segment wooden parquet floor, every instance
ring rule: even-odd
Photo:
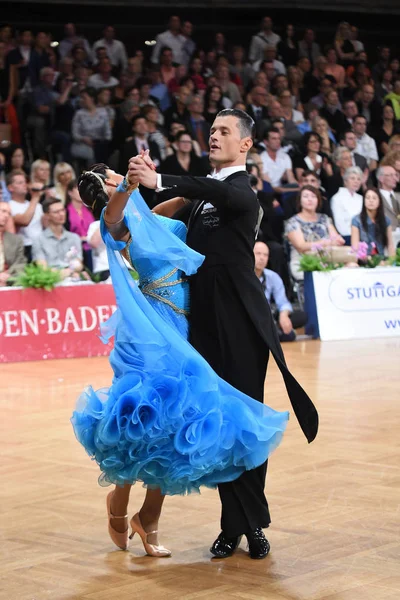
[[[116,551],[107,535],[105,512],[106,490],[97,485],[98,469],[75,440],[69,420],[76,397],[88,382],[98,387],[108,386],[111,372],[106,358],[83,359],[0,365],[1,442],[0,563],[0,600],[131,600],[135,599],[302,600],[400,600],[400,448],[399,340],[324,343],[306,341],[284,346],[288,363],[318,406],[321,424],[318,439],[309,446],[292,415],[283,443],[270,460],[267,488],[273,522],[267,533],[273,550],[265,561],[250,561],[243,544],[234,556],[224,561],[212,560],[208,548],[219,530],[219,500],[217,492],[208,490],[197,496],[167,498],[160,524],[162,542],[174,552],[170,559],[147,558],[136,539],[128,552]],[[289,407],[276,365],[270,365],[266,388],[266,401],[278,410]],[[145,490],[138,486],[131,494],[130,514],[139,507]]]

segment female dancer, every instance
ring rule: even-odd
[[[275,411],[240,392],[218,377],[208,364],[187,341],[189,301],[187,276],[193,274],[205,258],[185,245],[186,226],[180,221],[167,218],[186,202],[181,198],[170,200],[150,211],[137,190],[131,191],[127,180],[101,164],[80,176],[78,184],[82,200],[92,208],[96,218],[101,218],[101,232],[107,247],[111,274],[119,309],[101,329],[106,340],[115,333],[114,347],[109,359],[115,375],[111,387],[96,392],[90,387],[82,394],[72,417],[72,422],[77,438],[101,468],[100,484],[117,486],[107,497],[110,536],[121,549],[128,549],[127,509],[131,484],[140,480],[147,489],[144,504],[131,520],[132,534],[139,533],[147,553],[153,556],[170,556],[170,550],[158,545],[157,526],[165,494],[184,494],[199,490],[200,486],[215,488],[218,483],[233,480],[246,470],[262,464],[279,443],[287,424],[288,413]],[[121,257],[121,253],[139,275],[139,283],[134,282]]]

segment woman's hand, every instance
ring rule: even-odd
[[[150,189],[157,189],[157,176],[154,164],[149,156],[147,150],[147,156],[140,155],[132,158],[129,160],[128,177],[129,183],[139,183]]]

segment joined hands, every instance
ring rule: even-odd
[[[131,158],[129,161],[128,172],[126,178],[130,186],[137,186],[140,184],[150,189],[157,189],[157,178],[156,167],[149,154],[149,150],[144,151],[142,150],[141,154]]]

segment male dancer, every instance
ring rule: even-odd
[[[191,279],[190,341],[220,376],[238,389],[261,402],[263,401],[265,376],[270,350],[283,376],[294,411],[309,442],[315,438],[318,428],[318,415],[313,403],[287,368],[269,306],[254,270],[254,258],[253,249],[260,207],[256,196],[251,188],[245,166],[247,154],[251,147],[254,122],[245,112],[235,109],[225,109],[218,114],[212,126],[209,140],[210,150],[209,160],[214,167],[213,176],[206,178],[185,176],[181,177],[157,174],[141,156],[135,157],[129,161],[129,179],[159,192],[168,189],[162,196],[180,197],[190,200],[179,216],[188,223],[187,244],[207,257],[198,272]],[[264,492],[267,462],[253,470],[245,472],[235,481],[218,485],[222,505],[221,532],[209,551],[215,556],[223,559],[233,554],[243,534],[247,537],[250,557],[257,559],[267,556],[270,546],[261,529],[269,527],[270,515]]]

